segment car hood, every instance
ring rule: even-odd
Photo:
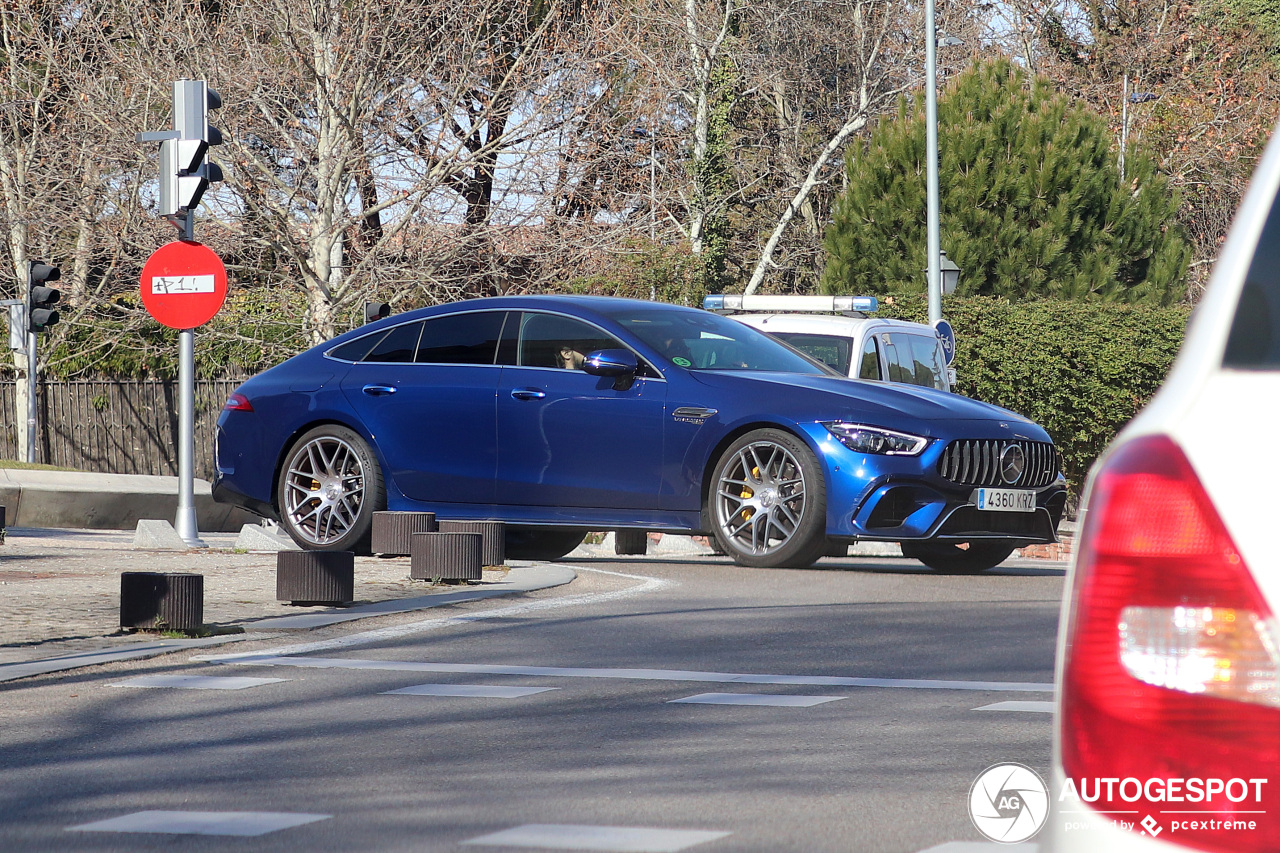
[[[1010,410],[955,394],[917,386],[857,380],[831,376],[751,371],[690,371],[689,375],[702,385],[734,397],[769,400],[771,413],[800,422],[840,419],[850,419],[931,436],[954,433],[961,422],[1000,422],[1029,428],[1028,439],[1049,440],[1047,434],[1030,420]]]

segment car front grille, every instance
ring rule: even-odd
[[[959,485],[976,486],[1038,488],[1052,483],[1058,472],[1057,452],[1051,443],[1022,440],[956,440],[946,447],[938,464],[938,471],[941,476]],[[1021,475],[1012,482],[1006,482],[1001,473],[1002,457],[1010,445],[1017,445],[1022,449],[1025,459],[1025,466]]]

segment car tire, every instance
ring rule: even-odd
[[[827,548],[825,484],[819,460],[807,444],[793,434],[777,429],[761,429],[745,434],[727,448],[715,466],[708,497],[713,536],[721,549],[739,565],[767,568],[808,566],[823,556]]]
[[[967,543],[968,548],[962,548],[959,543],[928,541],[903,541],[901,545],[903,555],[918,560],[935,571],[953,574],[976,574],[997,566],[1010,556],[1014,550],[1014,546],[1000,541],[975,541]]]
[[[276,494],[281,526],[303,548],[308,550],[369,552],[373,513],[385,509],[385,489],[380,465],[367,442],[351,428],[329,423],[304,433],[288,450],[278,476]]]
[[[505,553],[508,558],[541,561],[556,560],[575,550],[582,542],[586,534],[581,530],[547,530],[507,528],[505,542]]]

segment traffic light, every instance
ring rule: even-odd
[[[208,122],[208,111],[221,107],[221,99],[217,92],[209,88],[204,80],[181,80],[174,83],[173,96],[174,129],[178,138],[162,139],[160,154],[160,213],[164,216],[176,215],[197,207],[209,184],[223,180],[222,169],[207,159],[209,146],[222,144],[222,133]]]
[[[59,322],[60,314],[53,306],[60,301],[61,291],[52,287],[45,286],[44,282],[60,280],[60,268],[37,262],[28,262],[28,331],[33,334],[39,334]]]
[[[390,316],[391,311],[389,303],[369,302],[364,302],[365,323],[369,323]]]

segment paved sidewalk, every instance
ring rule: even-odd
[[[189,551],[146,551],[133,549],[134,531],[11,529],[0,548],[0,670],[9,665],[110,649],[126,651],[157,643],[158,634],[119,630],[120,573],[129,571],[192,572],[204,575],[204,622],[226,642],[239,634],[307,628],[348,618],[433,606],[463,595],[474,598],[563,584],[574,577],[570,569],[551,574],[517,562],[510,571],[486,570],[480,584],[436,586],[409,578],[409,558],[356,557],[354,605],[346,608],[299,607],[275,600],[276,553],[234,551],[235,533],[200,533],[209,548]]]

